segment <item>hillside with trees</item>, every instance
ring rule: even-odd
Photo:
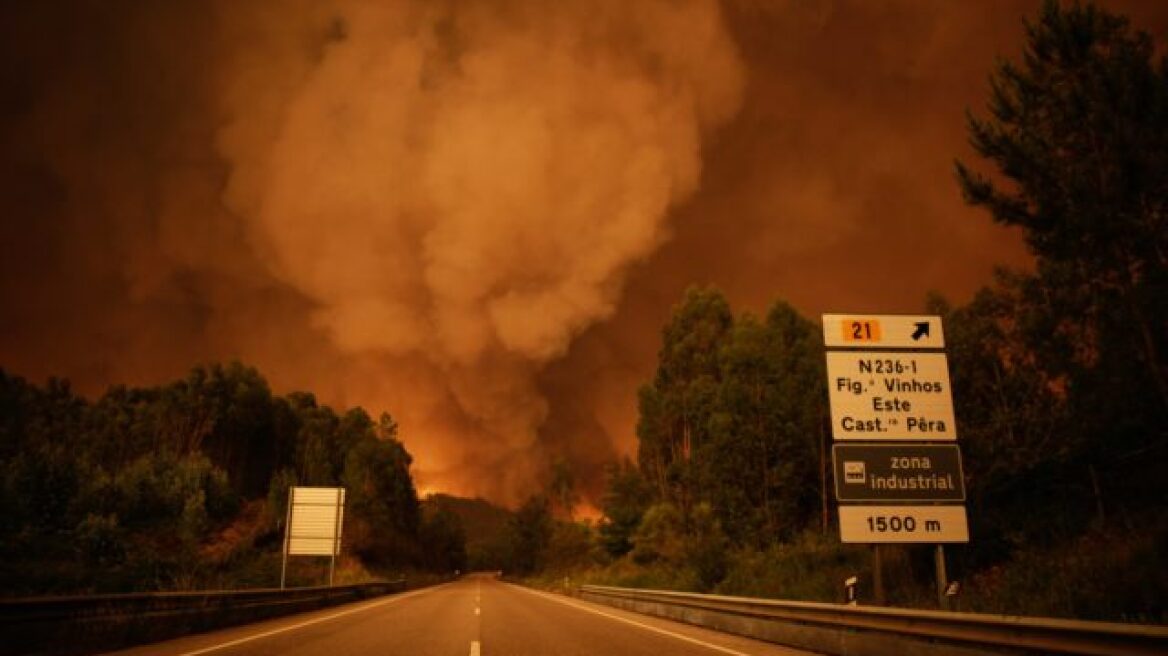
[[[508,525],[512,517],[512,513],[481,498],[468,499],[440,493],[427,496],[422,502],[425,512],[444,513],[454,516],[463,530],[465,558],[465,568],[473,571],[484,570],[498,570],[508,567],[509,549]]]
[[[0,536],[0,575],[7,595],[277,586],[288,489],[291,485],[344,486],[348,490],[341,576],[365,577],[411,569],[449,571],[464,564],[458,519],[442,513],[423,516],[410,472],[411,457],[397,438],[397,425],[387,413],[375,420],[359,407],[340,413],[303,392],[276,397],[256,369],[233,363],[195,368],[185,379],[151,388],[113,387],[92,403],[74,393],[66,381],[54,379],[41,387],[0,371]],[[324,580],[310,559],[292,559],[291,583],[318,584]]]

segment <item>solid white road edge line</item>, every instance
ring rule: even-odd
[[[707,642],[678,633],[639,622],[626,618],[608,613],[573,602],[562,599],[557,596],[533,590],[520,585],[514,585],[519,589],[571,607],[639,627],[657,633],[673,637],[677,639],[702,646],[713,650],[736,656],[751,656],[748,654]]]
[[[183,653],[178,656],[194,656],[215,651],[259,639],[305,627],[347,615],[360,612],[392,603],[428,592],[440,586],[434,586],[407,593],[391,596],[386,599],[378,601],[362,607],[343,611],[303,622],[219,644]]]

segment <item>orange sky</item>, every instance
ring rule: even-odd
[[[513,503],[539,482],[552,458],[569,457],[587,493],[596,493],[602,463],[634,450],[635,388],[652,375],[661,325],[687,285],[716,284],[740,311],[758,311],[783,298],[813,318],[823,311],[918,312],[929,289],[963,303],[997,266],[1026,266],[1021,239],[963,205],[951,172],[954,157],[975,162],[964,140],[964,112],[981,110],[994,57],[1016,58],[1032,2],[826,2],[746,0],[671,2],[238,2],[76,2],[20,4],[0,25],[0,189],[8,207],[0,220],[0,366],[36,380],[63,374],[91,395],[116,382],[151,384],[173,379],[198,362],[239,358],[260,368],[278,392],[307,388],[328,402],[395,414],[422,486]],[[1157,2],[1105,2],[1161,39],[1168,24],[1168,6]]]

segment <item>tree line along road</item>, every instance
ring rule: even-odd
[[[338,607],[133,648],[115,653],[127,655],[191,656],[206,654],[216,656],[271,655],[306,656],[396,656],[480,656],[513,655],[570,656],[600,654],[623,656],[793,655],[809,653],[512,585],[478,573],[447,584]]]

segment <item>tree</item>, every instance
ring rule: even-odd
[[[161,432],[158,407],[163,396],[160,388],[144,389],[117,385],[109,388],[87,413],[85,429],[81,432],[78,446],[89,455],[93,462],[107,471],[116,471],[145,454],[159,450],[159,436]]]
[[[645,512],[632,539],[633,545],[631,556],[635,562],[644,564],[659,561],[676,566],[682,564],[685,546],[684,541],[683,519],[678,509],[669,502],[660,502],[649,507]]]
[[[354,521],[364,523],[368,540],[357,548],[368,558],[382,562],[390,562],[409,558],[418,538],[420,525],[420,508],[415,488],[409,472],[412,458],[401,443],[392,437],[396,432],[384,430],[388,425],[395,425],[388,414],[383,414],[379,423],[382,429],[375,432],[372,422],[362,410],[354,410],[347,414],[343,424],[348,424],[350,428],[364,426],[365,433],[351,438],[357,443],[347,450],[341,481],[348,491],[347,505],[351,508]]]
[[[685,515],[694,500],[695,475],[691,461],[692,455],[707,441],[709,420],[714,410],[721,371],[719,360],[721,345],[733,322],[733,316],[725,297],[715,288],[690,288],[664,328],[657,372],[654,381],[639,391],[638,458],[647,478],[658,486],[659,496],[675,503]]]
[[[1082,476],[1069,476],[1068,462],[1082,449],[1081,437],[1069,430],[1066,402],[1057,392],[1058,385],[1039,364],[1038,354],[1028,345],[1024,333],[1028,315],[1034,311],[1017,286],[1019,277],[1002,272],[997,287],[981,289],[969,305],[954,309],[940,296],[929,297],[927,311],[943,318],[952,390],[961,443],[972,529],[980,538],[963,551],[969,565],[998,561],[1031,536],[1053,535],[1052,526],[1065,525],[1067,516],[1090,517],[1076,501],[1083,499]],[[1022,514],[1031,516],[1024,523],[1017,520]]]
[[[427,566],[433,571],[450,572],[456,570],[465,570],[467,563],[466,538],[465,531],[459,517],[447,509],[439,507],[426,514],[420,526],[419,540]]]
[[[427,523],[424,539],[430,560],[421,556],[419,505],[410,474],[411,458],[397,438],[397,423],[386,413],[376,423],[360,407],[339,414],[305,392],[274,399],[263,377],[253,368],[235,363],[195,367],[184,379],[152,388],[112,387],[93,405],[74,393],[66,380],[51,379],[41,388],[0,370],[0,508],[0,552],[10,593],[114,591],[223,584],[237,560],[232,555],[256,547],[271,554],[279,545],[267,530],[283,521],[290,485],[344,485],[349,489],[346,531],[345,547],[370,558],[368,564],[423,565],[457,568],[466,560],[457,520],[441,516]],[[47,588],[44,571],[55,579]],[[266,504],[266,519],[257,513]]]
[[[226,365],[215,364],[207,368],[202,387],[194,390],[213,406],[214,422],[202,446],[202,451],[213,462],[227,472],[232,483],[242,493],[250,495],[262,493],[275,469],[278,456],[270,447],[273,442],[272,396],[266,380],[255,368],[234,361]]]
[[[778,536],[785,538],[802,528],[826,494],[827,479],[819,477],[827,470],[826,457],[827,395],[822,383],[826,378],[822,353],[822,335],[818,326],[801,315],[790,304],[780,301],[773,304],[766,317],[768,353],[776,361],[779,372],[776,399],[778,413],[782,420],[779,426],[778,461],[773,483],[782,493],[776,495],[772,522]]]
[[[582,522],[553,520],[551,529],[543,556],[542,567],[544,571],[557,572],[567,572],[584,567],[593,562],[595,541],[591,524]]]
[[[609,555],[619,557],[629,552],[633,548],[632,538],[646,510],[652,502],[652,488],[631,461],[626,459],[608,467],[605,491],[601,499],[601,509],[604,515],[598,527],[599,540],[602,546]]]
[[[548,500],[540,494],[529,498],[520,508],[511,519],[508,526],[511,545],[511,567],[519,573],[526,574],[537,571],[544,565],[544,553],[550,541],[552,530],[552,520]]]
[[[551,468],[551,479],[548,486],[547,495],[555,514],[570,521],[573,517],[575,507],[579,500],[576,490],[576,478],[570,462],[561,456],[553,461]]]
[[[693,571],[701,592],[708,592],[725,577],[728,567],[727,549],[729,545],[718,518],[718,513],[707,503],[698,503],[692,512],[690,533],[685,541],[684,553],[686,563]]]
[[[969,118],[970,141],[977,152],[997,166],[993,179],[957,163],[957,174],[967,202],[988,208],[996,222],[1021,228],[1037,261],[1037,273],[1015,284],[1029,310],[1024,327],[1030,347],[1043,355],[1039,363],[1066,394],[1068,408],[1091,408],[1078,414],[1071,426],[1096,447],[1094,456],[1110,474],[1114,498],[1145,497],[1131,486],[1154,485],[1154,478],[1135,476],[1127,464],[1164,459],[1168,441],[1163,418],[1168,415],[1168,177],[1168,60],[1153,61],[1155,47],[1149,34],[1131,29],[1126,19],[1088,4],[1061,5],[1048,0],[1035,22],[1026,24],[1027,41],[1020,65],[1003,61],[992,76],[988,119]]]
[[[1168,409],[1168,379],[1164,357],[1168,252],[1168,99],[1168,59],[1153,63],[1154,45],[1148,33],[1131,31],[1127,20],[1087,4],[1062,9],[1056,1],[1047,0],[1036,23],[1026,24],[1027,42],[1022,66],[1002,62],[991,80],[990,119],[969,118],[971,142],[978,153],[994,162],[1010,187],[996,183],[958,163],[958,177],[968,202],[988,208],[996,221],[1024,229],[1028,245],[1044,266],[1055,268],[1067,285],[1083,293],[1077,300],[1088,323],[1106,322],[1104,304],[1120,305],[1120,324],[1140,350],[1140,363],[1155,386],[1164,408]]]
[[[336,442],[340,420],[330,406],[319,406],[313,394],[297,392],[288,395],[287,400],[295,419],[296,433],[294,455],[294,468],[300,485],[331,486],[338,484],[345,465],[346,455]]]
[[[776,303],[763,322],[748,314],[739,318],[724,341],[720,358],[721,372],[716,411],[711,418],[710,438],[700,455],[703,498],[712,502],[727,533],[738,543],[762,546],[789,536],[801,529],[814,509],[818,495],[817,472],[821,421],[824,414],[820,337],[817,328],[785,303]]]

